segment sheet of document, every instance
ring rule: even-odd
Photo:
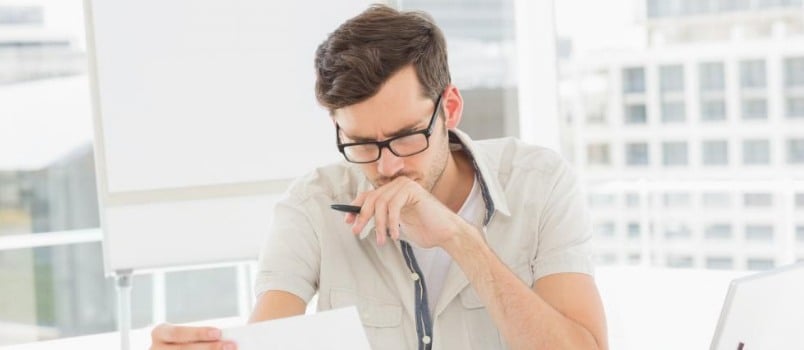
[[[319,313],[263,322],[223,330],[223,338],[237,343],[239,350],[291,349],[296,350],[318,349],[371,350],[356,308],[352,307],[338,309]]]

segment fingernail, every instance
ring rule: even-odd
[[[213,329],[208,331],[207,334],[210,339],[219,339],[221,335],[221,331],[217,329]]]

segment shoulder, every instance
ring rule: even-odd
[[[557,152],[548,148],[526,143],[516,138],[511,137],[501,138],[476,141],[476,148],[480,156],[492,168],[504,173],[521,172],[525,172],[541,176],[562,173],[570,169],[568,162]]]
[[[303,202],[313,198],[321,198],[332,199],[346,197],[353,197],[360,189],[366,185],[366,181],[360,170],[346,162],[342,161],[318,167],[293,181],[289,187],[286,193],[288,197],[297,201]]]

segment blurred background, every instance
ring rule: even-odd
[[[561,153],[575,165],[587,193],[597,248],[595,260],[606,278],[618,279],[621,271],[656,271],[689,281],[708,269],[740,274],[765,270],[804,260],[804,114],[804,7],[801,0],[561,0],[554,3],[557,115],[538,118],[557,118]],[[93,140],[82,0],[0,0],[0,346],[115,331],[116,305],[114,280],[104,277],[93,156]],[[531,63],[518,61],[515,20],[517,0],[407,0],[390,4],[429,12],[446,34],[453,79],[466,100],[462,128],[476,139],[521,135],[519,100],[552,98],[538,95],[524,97],[518,90],[518,72]],[[242,271],[233,265],[135,276],[133,283],[133,327],[145,327],[162,321],[181,322],[243,316]]]

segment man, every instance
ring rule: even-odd
[[[588,246],[590,238],[582,197],[569,167],[554,152],[509,138],[476,142],[457,129],[464,104],[458,88],[450,83],[444,36],[426,15],[376,5],[339,27],[316,51],[317,99],[330,111],[338,147],[347,162],[323,167],[296,182],[276,208],[273,226],[261,255],[256,287],[258,298],[251,322],[303,314],[311,297],[318,292],[318,310],[357,305],[370,344],[377,349],[607,349],[605,315],[591,272]],[[234,344],[222,342],[217,329],[161,325],[153,330],[153,349],[234,349]],[[360,205],[360,214],[346,214],[330,209],[331,203]]]

